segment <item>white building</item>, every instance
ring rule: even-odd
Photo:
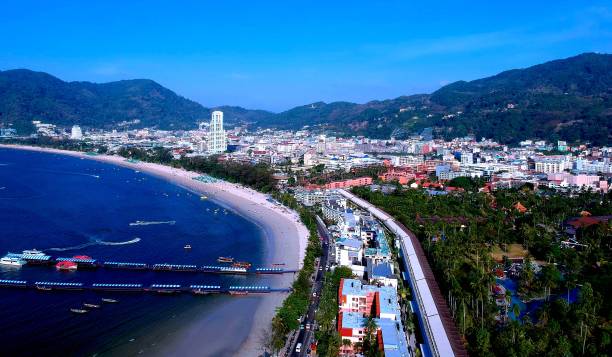
[[[461,155],[461,164],[466,165],[470,165],[474,163],[474,154],[471,152],[462,152]]]
[[[219,111],[213,111],[210,124],[208,136],[208,152],[211,154],[216,154],[225,152],[227,149],[227,143],[225,131],[223,127],[223,112]]]
[[[415,156],[409,155],[411,156],[392,156],[391,161],[392,165],[396,166],[405,167],[410,166],[415,167],[418,165],[422,164],[424,161],[423,156]]]
[[[79,125],[74,125],[71,130],[71,139],[78,140],[82,139],[83,135],[82,136],[82,131]]]
[[[562,172],[566,169],[571,169],[572,165],[571,161],[567,160],[567,158],[563,156],[551,156],[547,157],[539,157],[535,158],[535,172],[552,173],[558,173]]]

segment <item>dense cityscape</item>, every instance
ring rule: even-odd
[[[3,3],[0,19],[0,339],[3,356],[402,357],[612,357],[612,30],[611,0],[538,2],[534,1],[332,1],[117,1],[90,2],[22,0]]]
[[[180,166],[248,185],[269,194],[270,199],[297,208],[306,216],[319,215],[318,237],[325,242],[323,257],[315,260],[307,295],[308,312],[285,303],[277,314],[266,349],[285,355],[373,355],[398,356],[487,354],[493,343],[503,343],[506,331],[513,331],[509,355],[536,352],[540,347],[527,335],[518,345],[514,330],[541,327],[542,314],[548,309],[558,309],[562,301],[574,307],[584,303],[579,282],[590,279],[588,270],[607,259],[610,215],[600,215],[610,209],[609,183],[612,176],[612,148],[528,139],[513,147],[482,138],[465,137],[446,141],[433,138],[430,128],[405,140],[329,136],[304,128],[296,132],[240,127],[224,130],[222,111],[215,111],[210,121],[203,121],[192,131],[165,131],[148,128],[105,130],[75,126],[64,128],[34,120],[36,134],[19,138],[13,130],[2,130],[3,141],[84,151],[89,155],[117,154],[135,162],[140,160]],[[465,239],[462,247],[468,251],[463,272],[454,274],[454,280],[465,274],[481,275],[467,286],[480,285],[467,301],[470,316],[466,316],[465,283],[450,280],[443,258],[438,256]],[[584,349],[605,343],[605,322],[582,321],[589,324],[576,343]],[[606,295],[604,272],[590,287],[590,307]],[[229,169],[233,165],[261,168],[250,181]],[[558,346],[560,355],[572,351],[575,336],[570,335]],[[351,194],[350,190],[389,212],[389,216]],[[497,227],[497,238],[475,235]],[[217,165],[215,169],[197,165],[199,158]],[[295,328],[286,315],[299,317],[299,327]],[[505,212],[491,228],[483,219],[495,221],[499,214]],[[551,200],[566,200],[566,207],[549,207],[560,203]],[[484,205],[478,213],[469,205]],[[436,279],[424,279],[432,269]],[[431,207],[420,211],[416,207],[425,204]],[[498,230],[509,224],[504,235]],[[397,210],[406,203],[411,209]],[[419,256],[411,261],[411,251]]]

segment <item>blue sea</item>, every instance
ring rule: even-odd
[[[230,255],[257,265],[265,265],[267,246],[261,230],[252,222],[210,200],[201,200],[200,196],[162,180],[133,170],[94,161],[61,155],[0,148],[0,254],[36,248],[56,257],[87,255],[102,261],[122,261],[147,263],[216,264],[217,257]],[[138,293],[46,292],[0,288],[0,343],[3,355],[17,356],[146,354],[156,351],[156,344],[172,338],[172,333],[196,318],[211,317],[209,333],[203,339],[210,339],[211,350],[201,350],[193,355],[222,355],[234,352],[247,330],[259,298],[234,298],[227,296],[162,296]],[[53,267],[24,266],[20,269],[0,266],[0,278],[33,281],[66,281],[88,283],[127,283],[216,284],[223,285],[252,283],[274,285],[274,278],[232,277],[192,273],[146,272],[102,269],[67,273],[58,271]],[[102,297],[120,300],[118,304],[102,304],[101,308],[81,316],[68,311],[86,302],[99,304]],[[235,331],[218,328],[240,318]],[[148,225],[129,225],[135,221],[166,222]],[[184,244],[191,244],[192,250],[184,250]],[[226,345],[218,339],[226,337]]]

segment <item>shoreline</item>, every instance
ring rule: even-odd
[[[266,264],[285,263],[287,269],[301,269],[308,240],[308,230],[301,222],[296,212],[268,201],[266,195],[241,185],[219,180],[210,183],[206,183],[192,179],[202,174],[155,163],[141,162],[133,163],[120,156],[110,155],[90,155],[80,152],[32,146],[0,144],[0,148],[31,151],[70,156],[107,163],[142,172],[164,180],[200,195],[207,195],[210,200],[234,211],[244,218],[256,224],[262,232],[265,240],[264,245],[270,248],[265,256]],[[277,293],[262,295],[253,316],[252,322],[247,335],[234,355],[260,355],[261,326],[268,327],[277,309],[288,295]],[[192,326],[187,326],[176,333],[177,337],[165,350],[170,349],[175,353],[188,352],[198,348],[194,343],[205,344],[205,340],[194,335],[190,327],[195,329],[199,326],[195,320]],[[285,274],[278,278],[278,284],[289,287],[295,278],[291,275]],[[157,351],[156,355],[163,355],[171,351]]]

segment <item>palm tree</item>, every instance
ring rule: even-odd
[[[342,347],[348,347],[352,346],[352,342],[348,339],[342,339]]]
[[[363,341],[364,354],[367,356],[376,356],[377,354],[376,332],[378,327],[376,321],[372,316],[367,316],[365,323],[365,335]]]
[[[520,315],[520,306],[517,304],[513,304],[512,308],[514,316],[515,316],[515,320],[518,320]]]

